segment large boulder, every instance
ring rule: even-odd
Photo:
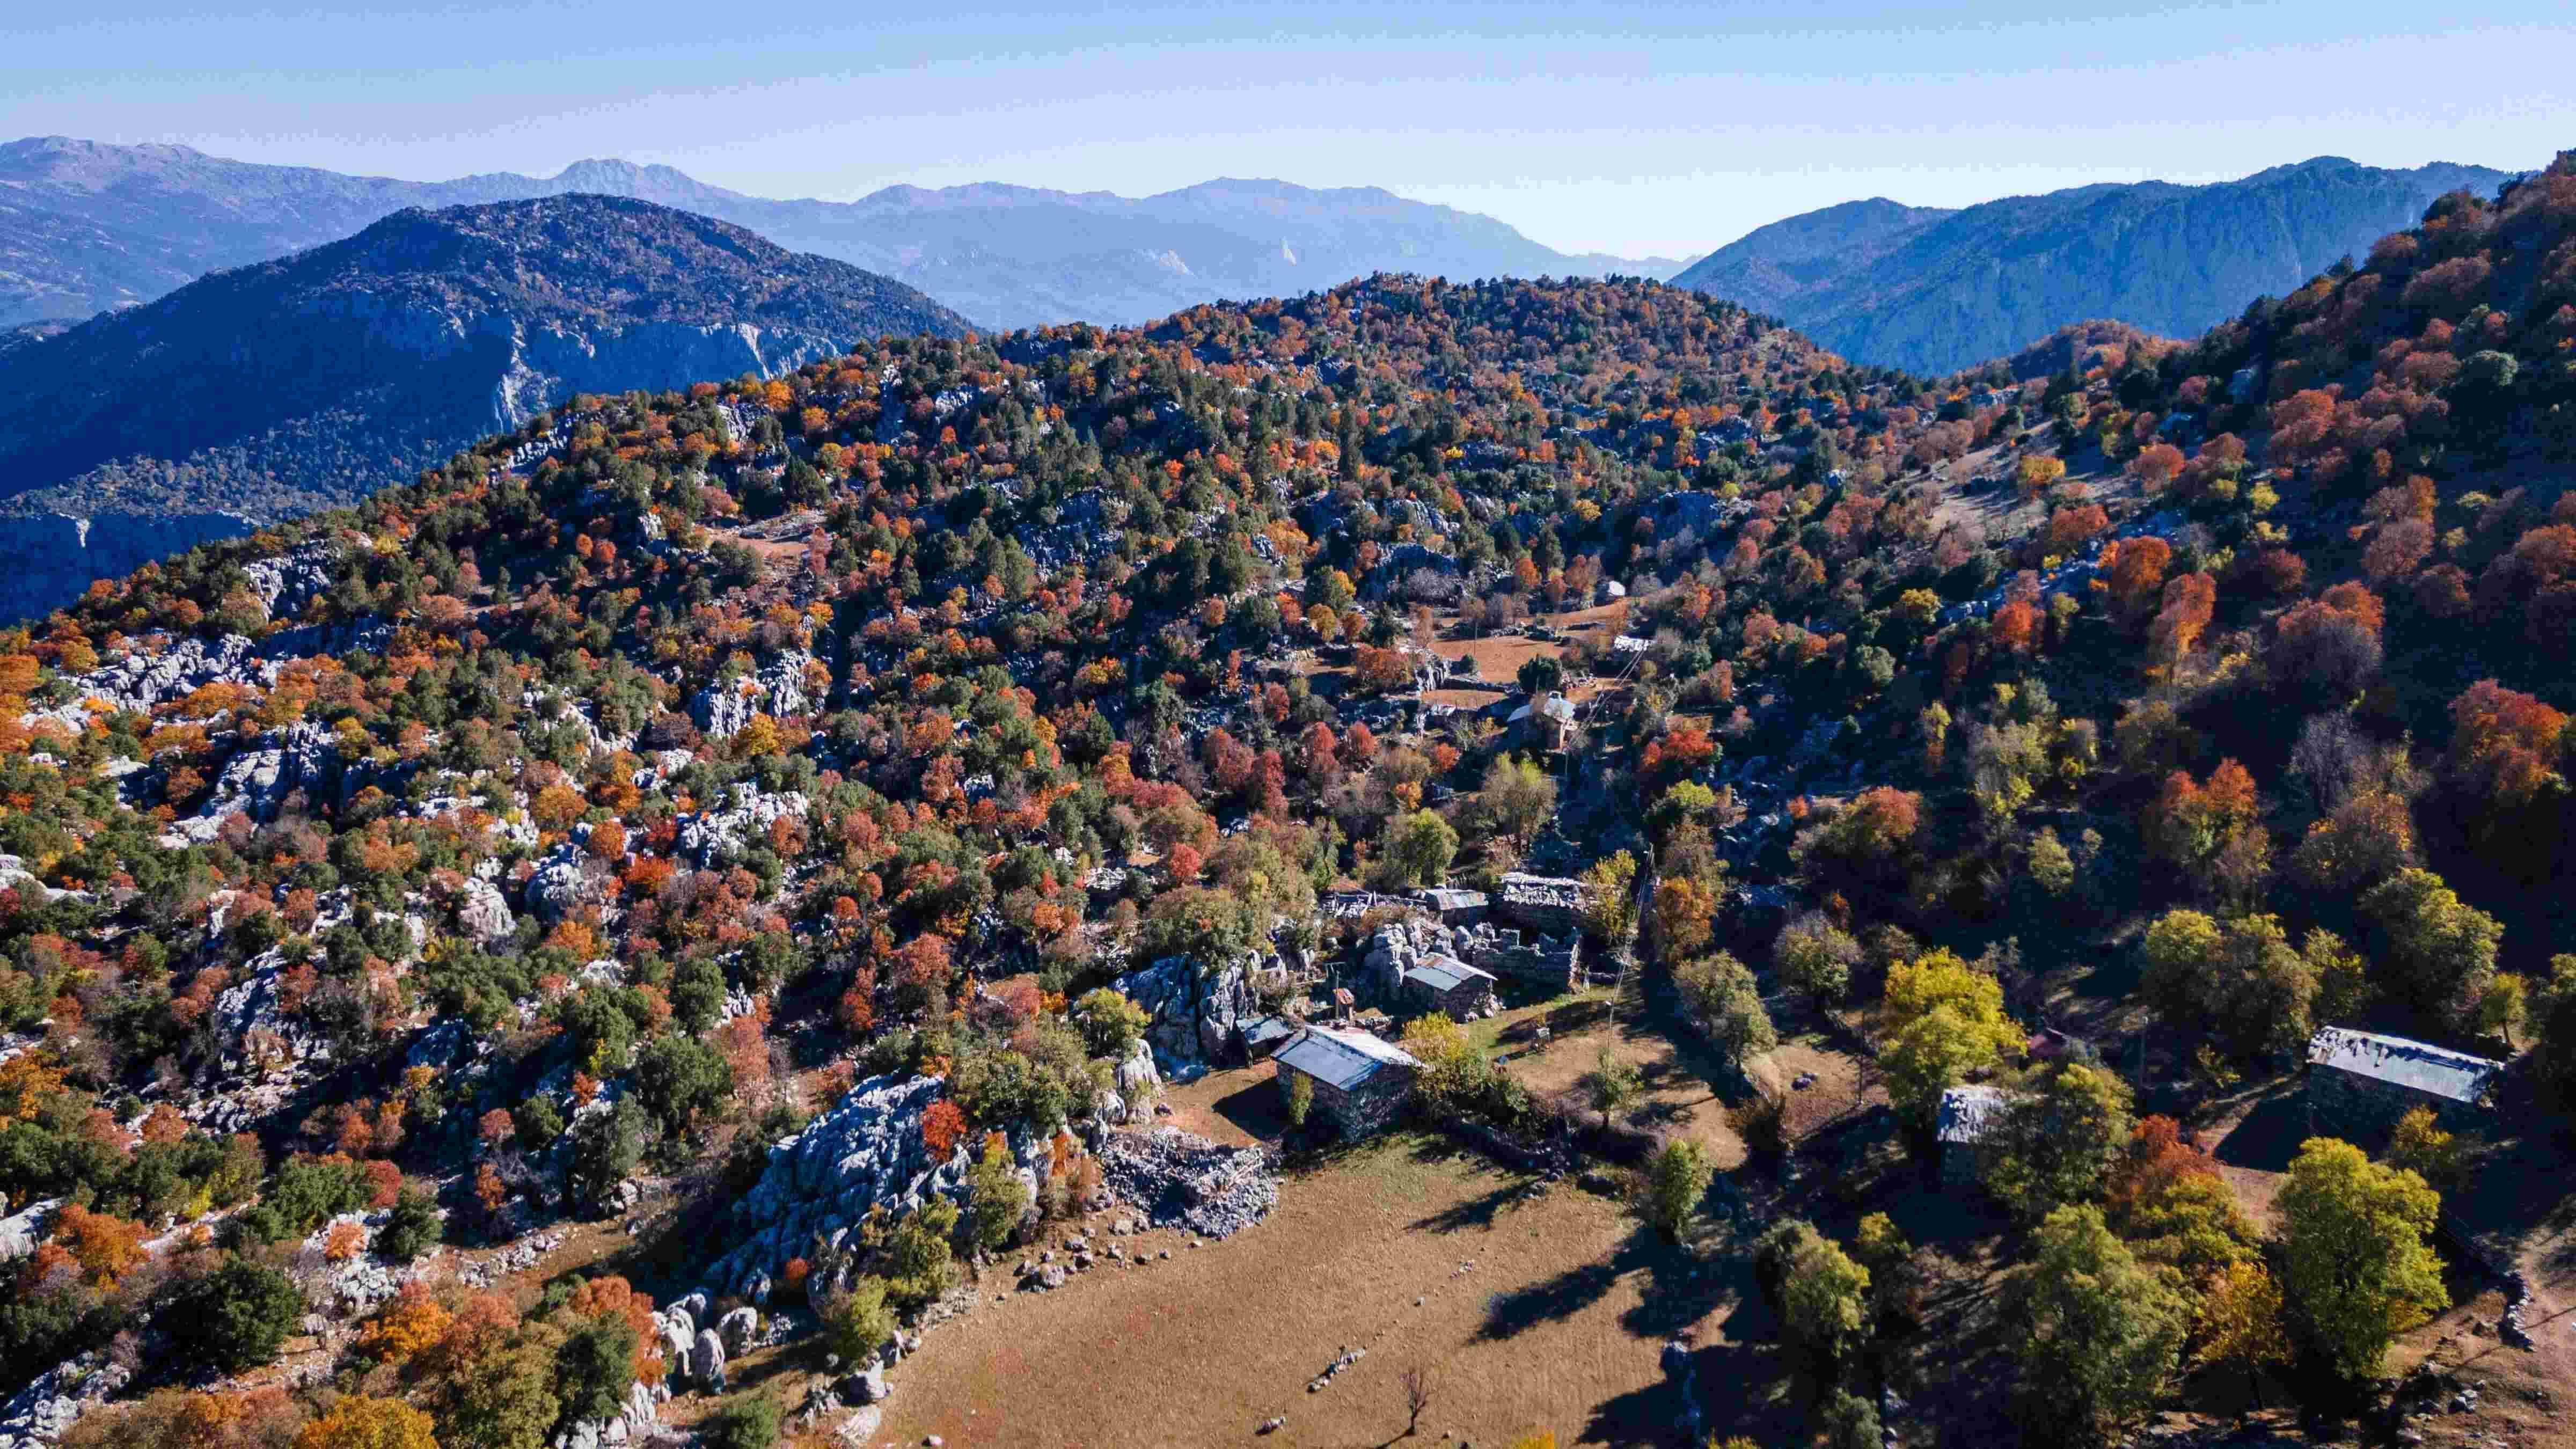
[[[1160,1090],[1161,1081],[1150,1046],[1140,1037],[1134,1044],[1128,1057],[1119,1063],[1116,1070],[1117,1093],[1136,1110],[1149,1110],[1154,1096]]]
[[[604,864],[572,843],[564,842],[539,861],[524,887],[527,906],[540,920],[551,923],[560,920],[584,906],[597,905],[607,898],[609,872]]]
[[[11,1262],[31,1255],[47,1239],[52,1213],[63,1203],[61,1198],[50,1198],[31,1203],[20,1211],[0,1219],[0,1263]]]
[[[720,1394],[725,1393],[727,1356],[724,1342],[713,1329],[702,1329],[697,1333],[691,1356],[691,1363],[697,1377],[711,1393]]]
[[[717,1320],[716,1331],[723,1340],[729,1353],[738,1355],[749,1350],[757,1340],[761,1317],[756,1309],[740,1306],[724,1314]]]
[[[882,1403],[890,1397],[890,1386],[883,1363],[871,1363],[864,1368],[845,1376],[840,1382],[837,1390],[844,1402],[860,1406]]]
[[[458,910],[459,926],[478,943],[488,944],[510,936],[516,928],[516,923],[507,901],[501,891],[489,881],[475,878],[467,883]]]

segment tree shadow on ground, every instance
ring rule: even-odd
[[[1276,1142],[1286,1134],[1289,1125],[1282,1111],[1279,1088],[1270,1080],[1259,1080],[1211,1103],[1208,1109],[1248,1135],[1261,1141]]]
[[[1525,1205],[1530,1201],[1531,1183],[1527,1178],[1503,1182],[1483,1193],[1415,1221],[1409,1225],[1412,1230],[1451,1233],[1470,1228],[1491,1228],[1503,1213]]]
[[[1510,1338],[1542,1324],[1571,1317],[1604,1298],[1624,1279],[1642,1272],[1651,1280],[1640,1289],[1640,1303],[1621,1314],[1622,1327],[1634,1335],[1661,1340],[1697,1322],[1718,1306],[1741,1302],[1750,1271],[1738,1272],[1742,1265],[1705,1261],[1687,1247],[1663,1242],[1654,1232],[1640,1225],[1606,1258],[1569,1268],[1545,1280],[1492,1296],[1477,1337],[1488,1342]]]
[[[1623,1276],[1647,1267],[1650,1247],[1641,1231],[1628,1239],[1606,1258],[1574,1266],[1542,1281],[1497,1294],[1488,1300],[1486,1318],[1476,1337],[1485,1341],[1508,1339],[1544,1323],[1568,1318],[1608,1295]]]
[[[2317,1133],[2301,1092],[2286,1089],[2257,1104],[2220,1142],[2213,1155],[2226,1165],[2267,1172],[2285,1172],[2304,1141]]]

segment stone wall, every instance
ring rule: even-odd
[[[1383,1067],[1354,1090],[1348,1091],[1311,1076],[1313,1092],[1312,1113],[1330,1123],[1344,1139],[1359,1139],[1382,1131],[1400,1117],[1412,1094],[1415,1074],[1400,1067]],[[1279,1062],[1276,1071],[1284,1105],[1292,1075],[1298,1075],[1293,1067]]]
[[[1502,932],[1487,930],[1461,938],[1460,958],[1502,979],[1545,988],[1553,992],[1571,989],[1582,963],[1582,938],[1578,932],[1556,937],[1536,935],[1534,942],[1523,932]]]
[[[2419,1106],[2433,1108],[2438,1123],[2446,1130],[2456,1131],[2479,1122],[2485,1114],[2479,1107],[2415,1091],[2402,1085],[2330,1067],[2314,1067],[2307,1073],[2304,1096],[2315,1130],[2337,1135],[2364,1147],[2374,1147],[2386,1139],[2403,1115]]]
[[[1509,873],[1504,877],[1494,912],[1507,922],[1553,936],[1576,932],[1590,888],[1575,880]]]

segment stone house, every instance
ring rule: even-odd
[[[2404,1115],[2416,1107],[2428,1107],[2449,1131],[2475,1121],[2486,1109],[2488,1092],[2505,1063],[2400,1037],[2327,1026],[2312,1034],[2304,1096],[2313,1127],[2368,1146],[2387,1135]]]
[[[1406,1004],[1443,1012],[1460,1023],[1490,1014],[1496,1008],[1495,975],[1447,955],[1425,955],[1400,973],[1401,995]]]
[[[2012,1097],[2001,1088],[1985,1085],[1960,1085],[1943,1091],[1935,1123],[1940,1177],[1945,1188],[1960,1188],[1982,1183],[1996,1155],[1996,1135]]]
[[[1488,897],[1482,892],[1453,887],[1427,887],[1411,891],[1411,898],[1444,924],[1454,926],[1470,925],[1484,918],[1489,908]]]
[[[1508,724],[1514,736],[1540,748],[1554,750],[1563,746],[1574,727],[1575,719],[1574,705],[1561,693],[1552,691],[1542,698],[1532,698],[1511,713]]]
[[[1507,872],[1502,879],[1498,914],[1507,922],[1553,937],[1579,930],[1582,914],[1590,899],[1593,889],[1581,880]]]
[[[1422,1063],[1398,1047],[1364,1033],[1308,1025],[1272,1055],[1284,1103],[1294,1079],[1303,1076],[1312,1082],[1312,1109],[1346,1138],[1359,1138],[1379,1132],[1400,1116],[1411,1098]]]

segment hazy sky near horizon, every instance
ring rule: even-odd
[[[57,133],[113,142],[171,141],[238,159],[419,179],[508,170],[544,175],[585,156],[662,162],[749,194],[845,199],[897,182],[936,186],[983,180],[1141,195],[1223,175],[1366,186],[1491,214],[1559,250],[1675,255],[1706,250],[1779,217],[1866,195],[1944,206],[2097,181],[2223,179],[2324,153],[2402,167],[2443,159],[2519,169],[2576,142],[2576,41],[2561,0],[2489,0],[2468,12],[2375,0],[2093,5],[1770,0],[1692,6],[1603,0],[1479,4],[1272,0],[1162,5],[885,0],[813,16],[654,0],[599,4],[384,0],[359,13],[281,0],[103,0],[0,18],[0,138]]]

